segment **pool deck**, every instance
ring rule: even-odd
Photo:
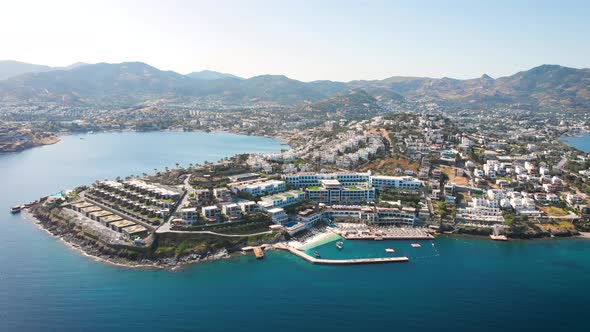
[[[342,260],[324,259],[312,257],[304,252],[282,243],[272,246],[277,249],[284,250],[288,251],[297,256],[304,259],[313,264],[338,265],[361,264],[393,263],[407,262],[410,260],[406,257],[397,257],[375,258],[346,259]]]

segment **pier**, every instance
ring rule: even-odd
[[[410,260],[406,257],[396,257],[374,258],[370,258],[348,259],[340,260],[326,259],[316,258],[309,255],[302,251],[296,249],[285,244],[279,243],[281,244],[275,244],[274,247],[275,248],[288,251],[297,256],[304,259],[309,262],[313,264],[336,265],[364,264],[391,263],[407,262]]]
[[[254,247],[253,250],[254,254],[256,258],[256,259],[260,259],[264,258],[264,253],[261,247]]]
[[[271,246],[267,244],[264,244],[260,246],[249,246],[241,248],[243,252],[251,251],[253,252],[256,258],[256,259],[260,259],[264,258],[264,250],[267,248],[271,247]]]

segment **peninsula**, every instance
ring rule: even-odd
[[[150,266],[171,267],[207,259],[222,257],[256,247],[302,250],[299,244],[312,233],[323,232],[338,234],[342,240],[431,240],[438,234],[466,234],[498,239],[576,236],[590,228],[587,183],[588,155],[563,144],[557,139],[565,133],[588,128],[560,123],[554,127],[544,124],[541,132],[529,121],[524,129],[520,120],[516,122],[505,121],[498,127],[494,117],[504,117],[505,113],[490,113],[490,123],[479,119],[478,130],[469,126],[469,116],[456,117],[433,113],[398,112],[376,116],[365,120],[329,120],[320,125],[302,129],[277,129],[292,147],[274,154],[242,154],[213,163],[177,165],[155,174],[100,181],[44,198],[27,206],[28,213],[50,232],[75,245],[88,254],[115,263],[133,266]]]

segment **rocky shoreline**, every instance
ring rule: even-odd
[[[187,265],[203,262],[208,262],[232,257],[227,250],[222,250],[205,255],[191,254],[181,258],[171,257],[148,257],[148,256],[136,258],[122,256],[116,251],[87,238],[82,235],[74,233],[70,228],[58,223],[44,222],[30,211],[24,210],[23,213],[25,217],[34,223],[42,230],[54,237],[60,239],[66,246],[82,255],[87,257],[95,261],[126,268],[153,269],[164,269],[172,271],[177,270]]]
[[[22,151],[40,146],[50,145],[58,143],[60,140],[59,136],[55,135],[50,136],[41,138],[36,138],[29,141],[23,142],[17,142],[9,145],[5,145],[0,148],[0,153],[17,153]]]

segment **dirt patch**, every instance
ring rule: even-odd
[[[552,206],[542,206],[538,208],[543,211],[549,216],[564,216],[568,214],[564,209],[558,207]]]
[[[370,170],[382,174],[396,174],[394,169],[399,168],[403,170],[414,170],[414,171],[418,169],[418,164],[408,160],[399,158],[386,158],[374,162],[364,166],[359,170],[366,171]]]
[[[456,173],[457,168],[441,165],[440,167],[441,171],[447,175],[449,179],[449,181],[458,185],[468,185],[470,180],[466,177],[462,176],[457,176]]]

